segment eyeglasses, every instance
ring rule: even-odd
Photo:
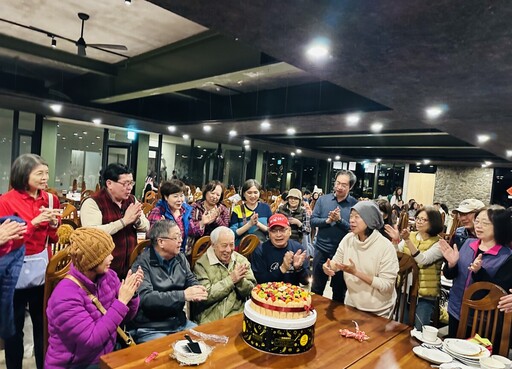
[[[335,182],[335,187],[348,188],[349,188],[350,185],[347,183],[342,183],[338,181]]]
[[[133,187],[134,186],[136,182],[134,181],[127,181],[125,182],[115,182],[117,183],[122,185],[122,186],[126,188],[131,187]]]
[[[181,236],[174,237],[170,238],[172,237],[159,237],[159,239],[164,239],[174,241],[180,241],[182,240],[182,236],[180,235]]]
[[[416,222],[421,223],[425,223],[429,221],[427,218],[423,218],[417,217],[415,220]]]
[[[477,219],[474,220],[474,225],[476,226],[481,225],[483,227],[487,227],[492,225],[492,223],[491,222],[487,222],[481,221]]]

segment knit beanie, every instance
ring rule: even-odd
[[[70,239],[70,254],[72,258],[74,266],[81,272],[85,272],[94,268],[103,262],[107,256],[111,254],[114,249],[115,245],[111,236],[107,233],[101,230],[92,228],[80,228],[72,232]]]
[[[381,229],[384,225],[383,217],[377,205],[374,201],[361,201],[357,203],[351,208],[356,211],[357,211],[360,216],[366,224],[369,229],[373,230],[377,229],[377,230]]]

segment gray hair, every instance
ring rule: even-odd
[[[34,154],[23,154],[16,159],[13,164],[11,170],[10,179],[10,183],[12,188],[19,191],[23,191],[28,190],[28,185],[30,173],[39,165],[43,165],[48,166],[47,162],[42,158],[38,155]]]
[[[355,184],[357,180],[357,178],[355,174],[352,171],[348,170],[341,170],[337,172],[335,178],[336,179],[341,175],[346,175],[349,177],[349,181],[350,189],[352,189]]]
[[[229,232],[233,234],[235,233],[229,228],[225,226],[218,226],[211,232],[210,236],[211,244],[214,245],[218,242],[219,239],[221,234]]]
[[[157,244],[157,242],[158,238],[167,237],[171,228],[178,227],[178,225],[173,221],[165,219],[166,220],[160,220],[154,223],[150,230],[148,235],[150,240],[151,240],[151,244],[154,248]]]

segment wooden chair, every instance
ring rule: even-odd
[[[399,216],[398,224],[398,228],[400,232],[404,229],[409,227],[409,217],[407,212],[406,211],[402,211]]]
[[[247,258],[251,255],[254,250],[260,245],[260,241],[258,237],[254,234],[250,234],[243,237],[240,242],[238,250],[239,253]]]
[[[49,263],[46,269],[46,273],[44,289],[43,312],[43,321],[44,352],[45,354],[48,346],[48,325],[46,313],[47,304],[52,292],[56,286],[65,276],[69,272],[71,260],[68,248],[64,248],[52,257],[49,261]]]
[[[196,262],[207,250],[210,247],[211,243],[210,236],[203,236],[196,241],[192,249],[190,260],[191,269],[193,270],[194,266]]]
[[[450,229],[445,233],[440,235],[445,239],[445,240],[450,241],[455,233],[457,228],[461,226],[460,219],[458,213],[454,212],[453,215],[453,220]]]
[[[73,192],[77,191],[77,181],[75,178],[72,183],[72,190]]]
[[[414,326],[415,319],[419,285],[419,269],[417,264],[413,257],[398,251],[397,255],[399,262],[399,270],[395,287],[397,295],[396,301],[393,314],[393,319],[400,322],[405,322],[407,321],[409,325]],[[408,321],[405,318],[406,306],[408,306]]]
[[[78,214],[77,208],[73,205],[69,203],[66,203],[62,214],[62,219],[69,219],[73,221],[77,226],[80,226],[80,220]]]
[[[147,239],[148,240],[144,240],[140,241],[130,255],[129,262],[130,267],[131,267],[137,258],[142,252],[146,247],[150,246],[151,242],[151,240]]]
[[[99,191],[100,191],[101,188],[99,183],[97,183],[95,189],[95,193]]]
[[[154,207],[155,206],[149,203],[144,202],[143,204],[142,202],[142,210],[145,216],[147,217],[149,213],[153,210]]]
[[[490,282],[477,282],[470,285],[464,292],[458,329],[457,334],[457,338],[468,338],[466,334],[468,329],[472,329],[469,337],[473,337],[477,333],[482,337],[488,338],[492,342],[495,348],[498,341],[499,343],[499,355],[508,357],[512,319],[512,313],[501,313],[497,307],[500,298],[508,294],[500,287]],[[478,299],[479,295],[487,293],[484,298]],[[497,334],[501,329],[501,338],[498,340]]]
[[[157,195],[155,191],[149,191],[145,194],[143,202],[146,203],[148,203],[152,205],[155,205],[157,200]]]

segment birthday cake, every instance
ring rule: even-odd
[[[281,282],[271,282],[257,285],[252,291],[251,297],[246,303],[244,309],[244,318],[242,330],[242,336],[245,342],[256,349],[275,354],[286,355],[299,354],[308,351],[314,344],[314,327],[317,316],[316,312],[312,307],[310,293],[297,286]]]

